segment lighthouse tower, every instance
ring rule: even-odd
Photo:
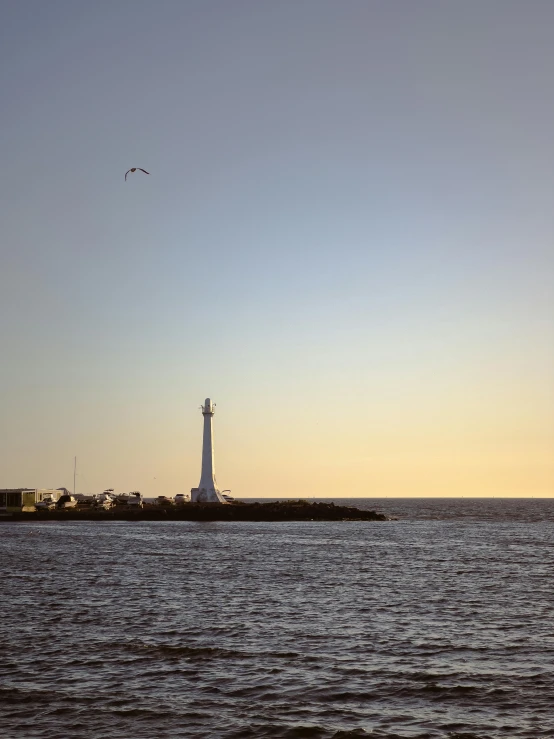
[[[201,407],[204,421],[201,478],[198,488],[191,488],[191,502],[222,503],[226,503],[217,486],[215,475],[212,420],[214,413],[214,405],[209,398],[206,398],[204,405]]]

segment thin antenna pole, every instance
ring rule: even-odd
[[[76,490],[76,462],[77,458],[75,455],[74,462],[74,488],[73,493],[75,496]]]

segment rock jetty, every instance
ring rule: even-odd
[[[111,521],[116,520],[139,521],[171,520],[206,521],[321,521],[384,521],[389,520],[385,515],[372,511],[362,510],[355,507],[337,505],[332,502],[310,502],[301,500],[294,501],[261,502],[248,503],[238,502],[229,505],[197,503],[187,503],[182,505],[165,507],[153,506],[138,508],[124,505],[105,510],[73,508],[58,510],[15,513],[11,516],[3,519],[9,521],[31,521],[35,522],[59,520],[78,520]]]

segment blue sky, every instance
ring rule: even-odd
[[[85,486],[181,492],[198,483],[202,421],[197,407],[208,394],[217,402],[216,449],[219,482],[240,495],[553,494],[553,298],[554,98],[552,94],[554,8],[550,2],[307,0],[275,3],[251,0],[40,2],[22,0],[3,4],[0,45],[2,175],[0,179],[0,425],[6,443],[0,453],[1,486],[70,484],[72,457],[78,455]],[[135,165],[152,173],[137,173],[124,182],[124,172]]]

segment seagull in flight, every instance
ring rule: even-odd
[[[143,169],[138,167],[135,167],[128,170],[125,175],[125,182],[127,179],[127,177],[130,171],[132,173],[136,172],[137,169],[148,175],[150,174],[150,173]]]

